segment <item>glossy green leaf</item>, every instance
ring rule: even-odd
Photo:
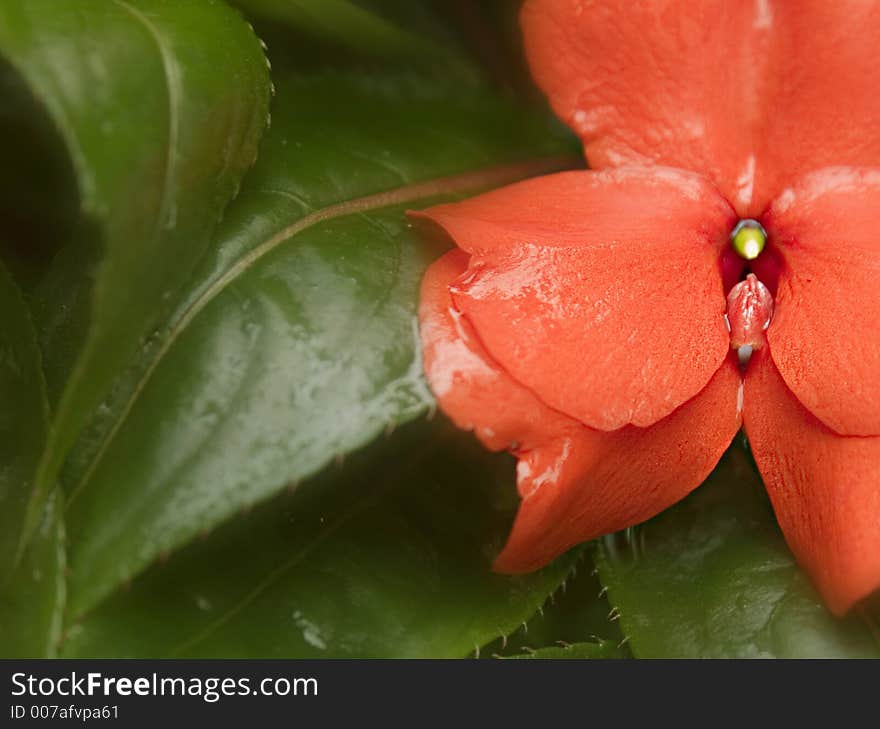
[[[266,62],[257,39],[239,14],[222,3],[203,0],[176,3],[168,0],[67,0],[6,0],[0,4],[0,52],[44,109],[62,138],[76,176],[82,219],[31,294],[54,421],[39,471],[29,514],[29,525],[36,524],[63,459],[91,411],[100,403],[117,371],[131,357],[205,249],[215,224],[254,159],[267,116],[269,84]]]
[[[787,549],[756,470],[747,452],[738,443],[727,453],[706,484],[676,506],[638,528],[602,541],[596,555],[601,577],[635,657],[880,657],[880,644],[867,625],[856,615],[841,621],[828,612]]]
[[[63,648],[64,656],[353,657],[460,657],[520,624],[559,586],[577,555],[566,556],[538,573],[512,577],[491,573],[491,561],[503,544],[517,505],[512,458],[486,453],[474,439],[443,422],[413,424],[318,478],[239,517],[145,573],[69,628]]]
[[[421,274],[439,250],[412,233],[404,210],[557,167],[571,141],[553,126],[482,89],[465,90],[405,73],[394,77],[344,74],[281,78],[272,129],[241,195],[228,212],[218,238],[175,315],[118,385],[114,397],[103,406],[65,473],[69,496],[67,518],[71,541],[71,616],[79,615],[154,561],[245,508],[318,471],[338,456],[366,444],[384,430],[426,411],[432,401],[423,381],[415,337],[415,315]]]
[[[29,311],[19,289],[2,265],[0,265],[0,587],[8,580],[18,547],[18,534],[32,488],[34,471],[46,440],[49,416],[37,342]]]

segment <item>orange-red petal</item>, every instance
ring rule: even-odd
[[[718,256],[735,221],[734,213],[703,177],[664,168],[633,168],[600,172],[568,172],[528,180],[458,203],[434,207],[421,214],[441,226],[461,248],[473,254],[466,273],[452,283],[453,299],[492,358],[515,379],[551,407],[599,430],[615,430],[628,424],[646,427],[658,421],[702,390],[725,358],[729,345],[724,319],[725,303]]]
[[[774,248],[783,261],[775,303],[775,314],[767,334],[772,357],[789,388],[807,408],[827,426],[843,435],[880,435],[880,258],[880,170],[849,168],[829,168],[803,178],[774,202],[766,221]]]
[[[454,248],[430,266],[422,282],[419,315],[424,370],[441,409],[462,429],[473,431],[487,447],[493,450],[502,450],[520,446],[532,448],[548,439],[546,435],[570,425],[570,419],[550,409],[526,389],[516,383],[488,356],[466,319],[456,309],[449,290],[449,285],[467,269],[468,254]]]
[[[467,254],[454,249],[432,265],[423,280],[420,310],[420,325],[426,373],[442,410],[462,428],[473,430],[488,447],[496,450],[510,448],[518,457],[518,487],[523,500],[510,540],[494,566],[504,572],[520,572],[539,568],[576,543],[644,521],[677,501],[701,483],[713,467],[740,426],[738,399],[741,382],[738,369],[729,356],[702,392],[671,415],[648,429],[632,426],[610,433],[593,430],[551,409],[513,379],[491,359],[453,303],[448,286],[467,266]]]
[[[880,586],[880,437],[842,436],[830,430],[804,408],[784,382],[764,347],[753,355],[746,372],[743,419],[754,456],[762,475],[780,525],[795,556],[811,576],[830,609],[840,615]]]
[[[558,432],[550,443],[537,450],[519,453],[518,477],[523,500],[507,545],[496,560],[495,569],[504,572],[525,572],[542,566],[573,545],[645,521],[681,499],[702,483],[712,470],[741,425],[738,404],[741,382],[738,366],[728,357],[703,391],[666,418],[646,429],[630,426],[614,432],[601,432],[578,426]]]
[[[731,2],[727,0],[657,0],[635,3],[624,0],[526,0],[521,16],[530,67],[558,115],[582,137],[588,161],[595,168],[651,161],[701,172],[711,178],[743,217],[754,217],[795,176],[826,165],[880,165],[880,135],[869,132],[880,118],[880,96],[876,92],[876,50],[880,42],[880,3],[855,0],[827,0]]]

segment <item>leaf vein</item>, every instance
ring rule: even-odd
[[[157,28],[144,13],[130,5],[126,0],[113,0],[116,4],[125,10],[144,27],[156,44],[162,62],[168,94],[168,146],[163,187],[163,195],[157,222],[157,227],[164,225],[167,229],[175,228],[177,213],[174,198],[176,191],[175,179],[178,162],[179,130],[179,112],[182,96],[182,85],[179,66],[174,59],[173,53]]]

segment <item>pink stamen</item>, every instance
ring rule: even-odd
[[[773,314],[774,302],[770,291],[755,275],[750,273],[745,280],[740,282],[733,287],[727,297],[727,318],[729,323],[731,348],[738,350],[743,347],[760,348],[765,342],[765,331],[769,325]]]

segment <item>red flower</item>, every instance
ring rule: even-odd
[[[513,573],[538,568],[574,544],[643,521],[678,501],[703,481],[743,425],[786,538],[833,611],[841,613],[880,585],[880,168],[880,117],[876,50],[880,45],[880,5],[872,2],[746,2],[526,0],[521,16],[531,70],[557,112],[580,136],[593,171],[572,171],[530,180],[456,204],[438,206],[418,215],[443,228],[458,246],[430,267],[423,284],[420,316],[426,373],[443,410],[493,449],[508,449],[517,456],[521,509],[495,569]],[[741,368],[736,349],[749,344],[755,352]]]

